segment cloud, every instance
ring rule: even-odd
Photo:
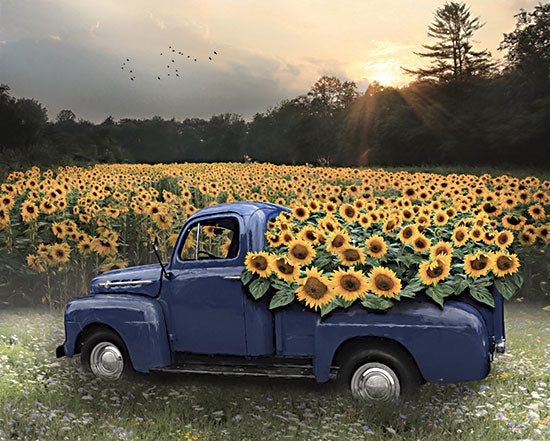
[[[166,28],[164,21],[157,17],[153,15],[150,11],[149,16],[151,20],[155,25],[155,26],[161,30],[165,30]]]
[[[61,37],[58,35],[50,35],[49,37],[53,40],[57,41],[61,41]]]

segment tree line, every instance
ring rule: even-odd
[[[242,161],[246,157],[263,162],[355,166],[512,164],[546,167],[550,164],[550,3],[540,4],[531,11],[522,10],[516,16],[516,29],[505,35],[499,47],[504,53],[504,61],[499,65],[487,50],[474,50],[472,42],[475,32],[483,26],[478,17],[472,17],[467,5],[450,1],[436,10],[427,34],[435,43],[426,45],[416,54],[429,62],[424,68],[404,69],[416,79],[402,88],[387,87],[373,81],[364,93],[359,93],[354,82],[327,76],[321,77],[306,94],[282,102],[247,121],[237,114],[214,115],[210,119],[190,118],[180,121],[162,118],[113,120],[112,116],[97,124],[80,119],[70,110],[62,110],[53,122],[48,120],[46,109],[37,100],[11,97],[8,85],[0,85],[0,160],[11,167],[39,164],[106,162]]]

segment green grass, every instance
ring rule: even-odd
[[[510,303],[506,310],[508,352],[497,357],[487,380],[469,383],[441,385],[426,384],[415,402],[374,409],[353,400],[330,384],[318,385],[312,381],[253,379],[244,378],[234,379],[185,375],[156,376],[144,375],[130,381],[105,383],[79,371],[79,358],[55,360],[54,348],[64,340],[62,313],[51,314],[45,311],[0,311],[0,439],[87,440],[156,439],[243,440],[346,440],[364,439],[421,440],[462,439],[507,440],[550,438],[550,312],[524,304]]]

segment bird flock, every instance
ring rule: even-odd
[[[165,78],[178,78],[183,76],[182,73],[184,67],[183,62],[198,62],[199,59],[189,54],[186,54],[172,46],[168,46],[167,50],[164,50],[159,53],[162,58],[162,67],[155,78],[159,81]],[[121,68],[131,82],[136,80],[134,65],[130,58],[125,58],[122,63]],[[218,53],[215,49],[207,58],[211,63],[217,55],[218,57]]]

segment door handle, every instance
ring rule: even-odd
[[[239,276],[224,276],[224,279],[236,280],[242,278]]]

